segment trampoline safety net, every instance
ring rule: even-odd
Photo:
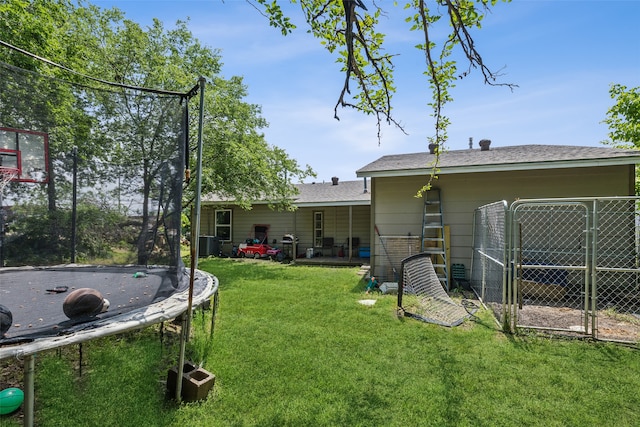
[[[0,62],[0,169],[19,169],[18,178],[5,185],[0,196],[0,266],[53,265],[72,262],[93,264],[180,265],[181,208],[185,166],[186,162],[189,94],[153,91],[111,85],[89,79],[42,63],[37,73]]]
[[[192,281],[197,298],[203,299],[218,286],[213,278],[198,272],[190,278],[180,255],[183,193],[192,190],[185,175],[191,155],[195,156],[198,140],[190,141],[188,129],[198,129],[197,111],[190,120],[189,108],[198,110],[198,83],[184,93],[140,88],[97,80],[45,61],[23,60],[29,70],[0,61],[0,252],[0,356],[13,353],[2,346],[54,336],[109,323],[134,327],[163,320],[187,306],[184,295]],[[100,301],[99,313],[83,302],[93,292]],[[73,314],[65,312],[67,297],[75,304]],[[88,310],[77,315],[79,308]]]

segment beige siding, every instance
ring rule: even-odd
[[[254,238],[254,226],[259,225],[268,226],[268,233],[269,243],[272,244],[275,238],[278,246],[284,234],[293,233],[295,224],[293,212],[282,212],[271,210],[265,205],[256,205],[250,210],[246,210],[236,207],[224,207],[232,210],[232,242],[226,242],[223,246],[223,252],[230,252],[232,244],[237,245],[250,238]],[[201,235],[215,235],[215,212],[216,208],[212,206],[203,206],[201,218]]]
[[[316,209],[310,208],[300,209],[301,215],[306,211],[311,218],[312,212],[319,210],[324,212],[324,236],[334,238],[334,241],[341,244],[346,242],[349,235],[349,207],[345,206],[339,206],[335,207],[321,208]],[[362,243],[368,243],[369,238],[368,234],[369,228],[370,206],[354,206],[352,209],[352,236],[359,238]]]
[[[449,243],[451,256],[450,263],[463,263],[469,268],[472,254],[473,213],[476,207],[502,200],[506,200],[509,204],[517,199],[537,198],[612,196],[633,195],[633,167],[621,166],[548,170],[542,171],[524,171],[442,175],[434,183],[441,191],[444,224],[449,225],[451,234]],[[414,197],[417,191],[424,183],[427,178],[409,177],[398,177],[394,178],[376,178],[372,180],[372,223],[378,226],[380,233],[385,236],[406,236],[410,233],[415,236],[421,236],[423,205],[422,199]],[[384,256],[383,249],[377,240],[375,250],[378,257]],[[378,258],[372,261],[374,267],[380,265],[382,261]]]
[[[313,213],[317,211],[323,212],[324,220],[324,236],[334,238],[335,247],[334,252],[337,256],[340,245],[346,243],[349,233],[349,206],[335,206],[311,208],[301,208],[293,212],[273,211],[265,205],[254,205],[253,209],[247,211],[236,207],[231,207],[232,213],[232,234],[233,242],[225,243],[222,252],[230,252],[231,244],[237,245],[254,236],[253,231],[255,225],[265,225],[269,227],[269,243],[273,244],[275,238],[277,246],[281,246],[282,237],[286,234],[295,234],[299,240],[297,251],[299,255],[303,255],[308,247],[313,247]],[[370,206],[352,206],[352,236],[360,238],[360,246],[369,246],[369,242]],[[213,235],[215,231],[215,208],[211,206],[203,206],[201,218],[201,235]]]
[[[349,235],[349,206],[329,206],[331,207],[301,208],[296,211],[297,225],[296,234],[299,238],[299,253],[304,253],[305,249],[313,246],[313,213],[318,211],[323,212],[323,229],[325,238],[333,238],[336,246],[333,254],[337,254],[338,246],[346,243]],[[351,236],[360,238],[360,246],[369,246],[370,206],[352,206],[352,225]]]

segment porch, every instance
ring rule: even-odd
[[[348,267],[359,266],[369,266],[370,258],[353,257],[323,256],[318,256],[316,257],[307,258],[305,257],[296,259],[295,263],[299,265],[307,265],[330,266]]]

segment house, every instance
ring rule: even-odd
[[[346,260],[359,257],[361,250],[369,247],[371,243],[370,218],[371,195],[367,187],[367,180],[341,181],[335,176],[331,182],[296,184],[298,194],[293,202],[296,209],[292,211],[279,211],[271,209],[266,201],[255,201],[250,210],[242,209],[229,200],[223,200],[212,194],[202,198],[202,204],[200,230],[201,236],[216,236],[222,243],[224,253],[231,253],[233,246],[237,247],[248,239],[253,239],[279,247],[290,257],[339,257]],[[291,234],[297,239],[294,252],[294,246],[288,238]]]
[[[640,152],[613,148],[548,145],[532,145],[491,147],[489,140],[483,140],[482,148],[446,151],[440,154],[438,164],[434,152],[427,152],[384,156],[358,170],[357,177],[371,178],[371,234],[368,239],[373,242],[370,261],[372,273],[384,280],[396,280],[402,258],[420,250],[425,203],[422,197],[416,197],[417,192],[427,181],[433,171],[437,169],[437,177],[432,186],[438,188],[443,221],[446,226],[448,257],[448,264],[464,264],[468,271],[471,261],[473,241],[473,216],[475,208],[504,199],[508,204],[518,199],[606,196],[629,196],[635,194],[635,166],[640,160]]]

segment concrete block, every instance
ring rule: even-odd
[[[201,400],[205,399],[210,391],[213,387],[215,382],[215,375],[201,368],[190,362],[186,362],[183,366],[182,384],[181,397],[183,401],[189,402]],[[178,374],[178,367],[174,367],[169,370],[167,378],[167,393],[171,398],[175,398],[175,393]]]

